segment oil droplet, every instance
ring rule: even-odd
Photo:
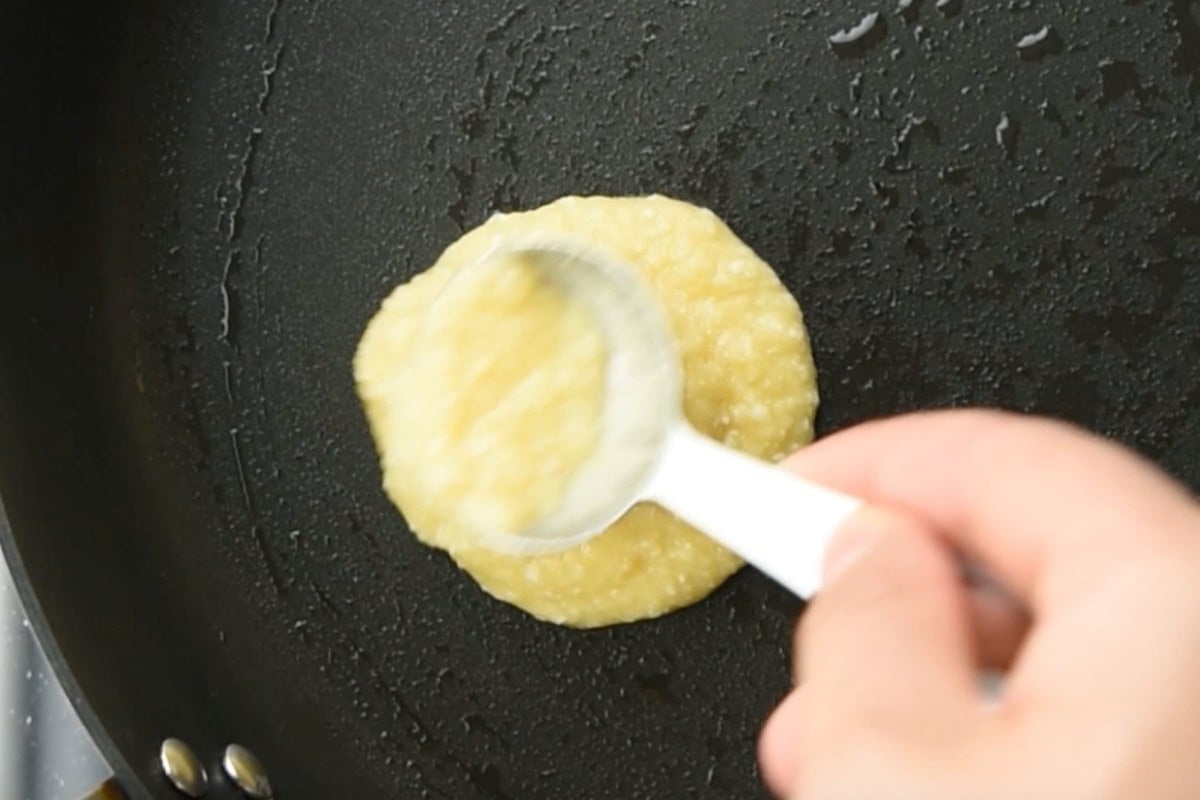
[[[1103,107],[1119,99],[1129,92],[1137,92],[1141,89],[1140,78],[1133,63],[1128,61],[1109,59],[1104,59],[1099,65],[1101,80],[1101,96],[1098,104]]]
[[[1063,41],[1051,26],[1047,25],[1040,29],[1021,38],[1016,45],[1019,57],[1023,60],[1030,61],[1038,61],[1050,55],[1054,55],[1062,52],[1064,48]]]
[[[1200,94],[1200,22],[1192,14],[1188,7],[1194,8],[1194,4],[1184,0],[1170,0],[1170,26],[1179,40],[1173,54],[1174,65],[1173,74],[1183,76],[1190,75],[1189,96],[1194,98]]]
[[[865,51],[881,41],[886,35],[886,26],[879,12],[871,12],[863,17],[858,23],[845,29],[840,30],[828,37],[829,44],[836,55],[840,57],[857,57],[862,55]]]
[[[1004,151],[1006,158],[1011,160],[1015,156],[1018,133],[1018,125],[1004,112],[995,128],[995,139]]]
[[[871,33],[880,20],[880,12],[872,12],[863,17],[859,23],[846,29],[841,30],[829,37],[830,43],[835,45],[844,44],[850,44],[859,41]]]
[[[953,165],[939,169],[938,176],[943,183],[954,186],[960,186],[966,183],[971,169],[967,166]]]
[[[830,247],[825,252],[832,255],[844,256],[850,253],[854,244],[854,239],[852,233],[848,230],[844,228],[839,228],[832,234]]]
[[[896,207],[899,201],[900,193],[896,188],[873,178],[868,180],[868,184],[874,196],[881,202],[884,209],[890,209]]]
[[[852,79],[850,83],[850,97],[851,103],[856,104],[861,101],[863,90],[863,73],[859,71]]]
[[[687,145],[690,141],[698,126],[707,115],[708,111],[708,106],[704,104],[698,104],[692,110],[686,120],[677,127],[676,132],[682,144]]]
[[[1069,135],[1069,130],[1064,119],[1056,106],[1050,103],[1049,100],[1044,100],[1038,107],[1041,116],[1048,121],[1058,126],[1061,136],[1065,137]]]
[[[1052,191],[1026,204],[1019,209],[1013,212],[1013,218],[1015,222],[1036,221],[1040,221],[1045,219],[1051,201],[1056,193]]]
[[[962,11],[962,4],[961,0],[937,0],[936,5],[937,10],[947,17],[955,16]]]

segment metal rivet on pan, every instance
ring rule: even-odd
[[[238,744],[230,744],[225,750],[222,761],[223,769],[233,784],[249,797],[259,800],[265,800],[272,797],[270,784],[262,764],[252,752]]]
[[[161,768],[165,776],[175,789],[188,797],[199,798],[205,794],[208,788],[208,778],[205,769],[191,748],[181,740],[174,738],[166,738],[160,746],[159,760]]]

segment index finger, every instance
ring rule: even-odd
[[[878,504],[900,508],[927,521],[967,556],[977,560],[1036,611],[1048,607],[1059,597],[1072,596],[1118,565],[1156,553],[1194,551],[1200,542],[1198,505],[1183,487],[1132,451],[1064,423],[1002,412],[973,410],[918,413],[865,424],[828,437],[790,457],[786,465],[797,473]]]

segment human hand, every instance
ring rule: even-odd
[[[1200,505],[1180,486],[1132,452],[1060,423],[993,412],[955,411],[914,415],[859,426],[809,447],[787,462],[797,473],[867,499],[871,505],[850,519],[831,544],[825,562],[826,585],[801,618],[794,660],[796,688],[773,713],[760,738],[759,757],[765,780],[776,794],[795,800],[1074,799],[1200,797]],[[964,586],[956,552],[981,565],[1020,600]],[[998,701],[984,701],[977,686],[979,671],[1006,668],[1007,682]]]

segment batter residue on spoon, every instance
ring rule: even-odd
[[[396,408],[398,426],[411,432],[393,453],[413,471],[405,475],[426,497],[427,511],[441,523],[424,531],[432,544],[452,550],[475,544],[490,531],[518,533],[556,508],[574,471],[596,449],[602,418],[607,350],[602,332],[588,311],[574,303],[514,254],[473,269],[446,287],[429,310],[408,364],[406,383],[414,388]]]

